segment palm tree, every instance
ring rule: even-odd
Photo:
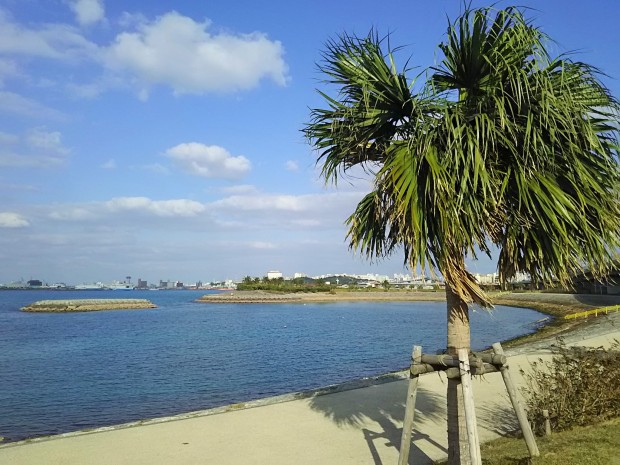
[[[303,130],[316,149],[324,180],[335,183],[356,165],[374,176],[373,190],[364,197],[347,221],[349,245],[371,258],[383,257],[402,250],[406,265],[439,271],[445,280],[448,318],[447,352],[470,348],[469,304],[491,307],[491,303],[465,265],[467,259],[475,259],[477,253],[497,256],[501,283],[521,272],[529,273],[534,283],[559,282],[567,286],[573,273],[588,267],[597,277],[605,274],[620,245],[620,167],[618,159],[619,104],[600,81],[598,69],[564,55],[552,57],[547,48],[548,38],[525,18],[523,10],[517,8],[497,9],[468,9],[449,25],[445,41],[439,45],[444,58],[411,81],[409,68],[397,69],[392,51],[375,31],[361,38],[345,34],[328,43],[319,66],[327,84],[339,89],[335,98],[322,91],[327,108],[312,110],[310,121]],[[448,418],[449,464],[464,463],[469,458],[459,415],[459,381],[448,381]]]

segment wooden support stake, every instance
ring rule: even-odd
[[[460,371],[466,424],[469,446],[471,465],[481,465],[481,456],[476,417],[470,368],[469,359],[469,354],[467,349],[459,349],[458,354],[460,365]]]
[[[410,372],[410,377],[407,395],[405,413],[403,423],[403,429],[401,437],[400,451],[398,465],[405,465],[408,463],[413,425],[418,382],[419,376]],[[420,363],[422,352],[421,346],[414,346],[411,359],[412,359],[411,366],[413,366]]]
[[[549,411],[545,409],[545,410],[541,411],[544,419],[545,435],[547,436],[551,435],[551,426],[550,422]]]
[[[459,367],[459,360],[458,356],[443,354],[440,355],[424,354],[421,357],[421,363],[439,367]],[[482,368],[484,364],[502,365],[506,363],[506,357],[502,355],[490,354],[471,354],[469,357],[469,367]]]
[[[437,368],[429,364],[421,363],[416,363],[411,365],[410,370],[410,375],[415,376],[436,371],[441,371],[443,369],[445,369],[445,367],[440,367],[439,370],[435,370]]]
[[[508,394],[514,409],[528,449],[531,457],[537,457],[540,455],[533,432],[529,424],[524,410],[519,401],[516,388],[513,382],[507,365],[503,365],[500,369]],[[503,349],[500,343],[496,343],[492,345],[495,354],[504,355]]]
[[[476,376],[496,372],[501,370],[494,365],[485,363],[482,368],[476,368],[470,366],[470,371],[473,376]],[[460,378],[460,372],[459,368],[453,367],[448,368],[444,368],[444,372],[446,373],[447,378]]]

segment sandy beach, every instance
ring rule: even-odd
[[[397,462],[408,381],[406,372],[331,388],[321,392],[286,395],[254,402],[98,430],[73,433],[0,446],[0,463],[10,465],[93,465],[216,464],[220,465],[247,464],[392,464]],[[445,457],[447,444],[445,402],[446,381],[443,375],[429,374],[420,378],[410,463],[426,464]],[[474,380],[477,414],[481,440],[486,441],[516,429],[516,422],[500,374],[494,373]],[[620,338],[620,311],[588,321],[564,335],[566,343],[590,346],[608,346]],[[527,371],[533,361],[550,358],[550,347],[557,342],[555,338],[548,338],[506,350],[510,369],[517,383],[523,383],[519,369]],[[601,296],[604,303],[597,297],[551,297],[547,295],[541,300],[553,300],[569,307],[607,305],[620,302],[620,297]]]

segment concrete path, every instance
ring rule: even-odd
[[[78,433],[36,441],[4,445],[0,449],[0,465],[213,465],[348,464],[386,465],[397,463],[407,387],[407,380],[402,380],[326,395],[269,404],[260,407],[174,420],[140,426],[124,427],[102,432]],[[446,380],[435,373],[420,377],[410,464],[424,464],[445,457],[447,444],[445,402]],[[481,441],[487,441],[516,428],[516,419],[511,409],[500,374],[495,372],[473,382]],[[599,317],[595,326],[571,335],[566,342],[592,346],[608,346],[616,339],[620,339],[620,314],[613,317]],[[532,361],[549,357],[548,347],[553,341],[507,352],[513,377],[521,383],[520,368],[527,369]]]

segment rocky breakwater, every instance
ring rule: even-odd
[[[205,295],[198,299],[197,302],[216,303],[280,303],[301,302],[304,300],[300,294],[284,294],[270,293],[262,291],[235,291],[227,293]]]
[[[143,309],[156,308],[156,305],[146,299],[80,299],[78,300],[44,300],[35,302],[27,306],[21,308],[22,311],[29,312],[53,312],[58,313],[115,310],[138,309]]]

